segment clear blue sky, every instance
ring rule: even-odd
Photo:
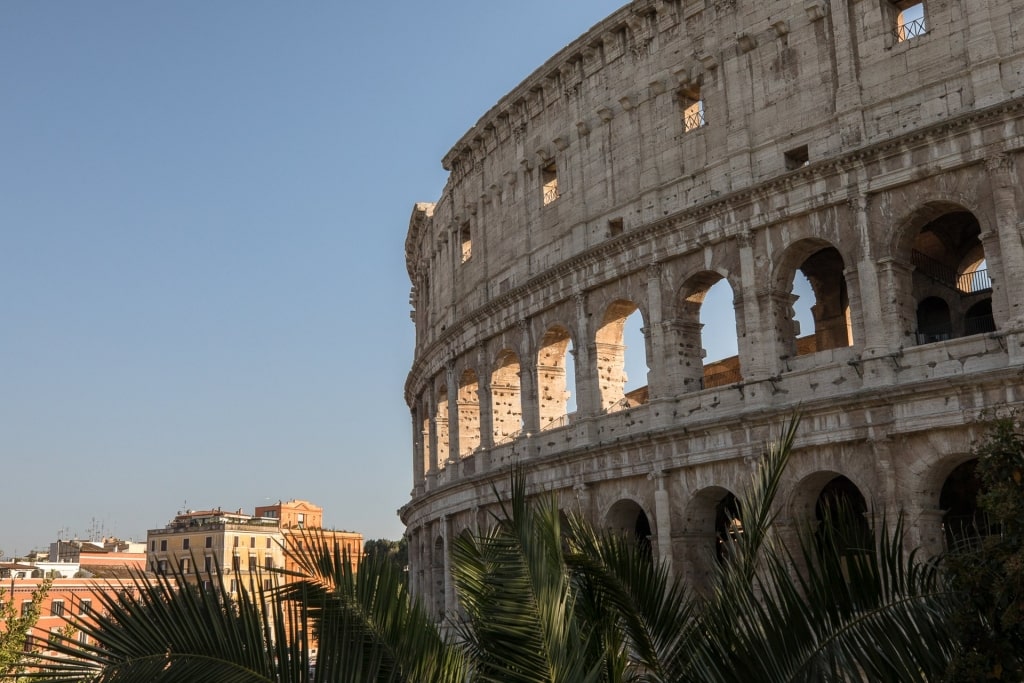
[[[620,0],[418,1],[138,0],[75,2],[7,0],[0,5],[0,413],[0,547],[9,555],[100,526],[109,534],[139,539],[184,507],[246,508],[280,499],[305,498],[324,506],[327,524],[396,539],[403,530],[395,514],[411,489],[410,422],[401,391],[413,352],[403,245],[413,203],[437,200],[446,178],[439,159],[488,108],[559,49],[624,3]]]

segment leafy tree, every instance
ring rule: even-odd
[[[973,453],[978,459],[974,471],[980,482],[978,505],[981,515],[972,535],[966,536],[958,547],[952,548],[946,559],[951,583],[960,593],[963,600],[961,609],[954,617],[954,625],[962,634],[963,650],[950,665],[948,679],[952,681],[1024,680],[1024,435],[1018,422],[1011,418],[995,421]]]
[[[379,555],[389,559],[402,571],[407,571],[408,567],[408,540],[403,536],[400,540],[378,539],[372,539],[365,542],[364,547],[364,555],[371,556]]]
[[[0,629],[0,680],[4,680],[24,671],[27,658],[25,649],[26,641],[39,618],[42,603],[52,583],[50,580],[45,580],[32,592],[31,599],[24,607],[14,604],[13,593],[8,597],[5,589],[0,586],[0,619],[3,623]]]

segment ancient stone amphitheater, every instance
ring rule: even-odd
[[[499,101],[443,158],[450,179],[437,203],[415,205],[405,245],[417,346],[404,392],[413,420],[412,498],[400,511],[408,530],[412,588],[440,615],[454,606],[446,551],[455,534],[487,523],[495,486],[506,489],[511,463],[524,465],[532,491],[555,491],[566,508],[580,509],[600,526],[625,529],[698,587],[721,551],[718,537],[731,526],[731,497],[745,485],[764,443],[799,405],[805,417],[781,496],[780,519],[785,528],[812,520],[841,495],[865,509],[907,512],[913,544],[938,553],[955,521],[971,514],[974,483],[970,450],[987,414],[1024,405],[1024,187],[1024,0],[635,0],[587,31]],[[721,343],[702,334],[702,304],[713,285],[729,288],[737,356],[706,361]],[[814,329],[796,324],[794,282],[809,282]],[[623,361],[634,354],[647,363],[646,386],[627,391]],[[644,346],[623,344],[625,321],[641,315]]]

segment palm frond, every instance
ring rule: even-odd
[[[121,586],[119,594],[97,593],[98,606],[85,616],[75,615],[67,617],[72,628],[88,636],[89,644],[80,643],[72,636],[56,636],[49,646],[57,655],[43,655],[39,675],[49,680],[114,683],[144,680],[165,683],[180,681],[280,682],[299,681],[306,678],[286,676],[289,669],[304,669],[301,652],[283,645],[289,641],[283,631],[277,644],[270,638],[274,626],[286,623],[262,607],[271,601],[257,580],[233,596],[222,589],[220,570],[206,578],[210,588],[204,589],[180,573],[150,578],[139,572]]]
[[[525,479],[520,472],[513,472],[511,497],[490,530],[479,534],[462,534],[452,543],[453,577],[459,597],[459,606],[467,617],[458,627],[474,664],[473,680],[482,682],[531,683],[536,681],[578,683],[602,680],[605,662],[595,628],[576,616],[576,599],[562,554],[561,528],[557,505],[552,497],[527,501]]]
[[[714,592],[701,614],[702,627],[708,636],[698,651],[694,672],[699,680],[758,682],[883,680],[890,681],[922,681],[939,676],[956,643],[948,621],[952,600],[935,565],[923,562],[906,550],[903,519],[898,519],[894,528],[865,526],[864,517],[842,507],[834,518],[827,517],[817,530],[810,525],[798,532],[799,546],[794,556],[774,532],[774,497],[795,438],[795,419],[761,462],[750,492],[738,499],[744,532],[737,540],[737,552],[718,569]]]
[[[350,556],[317,531],[307,531],[302,536],[301,550],[297,543],[285,550],[299,568],[296,580],[283,584],[275,595],[278,600],[302,606],[321,643],[318,654],[317,672],[327,677],[322,680],[390,682],[411,681],[464,681],[466,666],[462,652],[443,637],[423,607],[410,597],[402,570],[384,556],[359,557],[354,565]]]
[[[610,653],[620,652],[628,658],[631,669],[645,681],[679,681],[687,669],[691,648],[686,645],[687,641],[697,636],[695,614],[696,604],[681,583],[672,579],[667,566],[654,560],[651,554],[631,539],[614,532],[598,533],[579,515],[569,517],[571,531],[567,556],[588,620],[603,624]]]

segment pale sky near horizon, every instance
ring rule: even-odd
[[[413,203],[437,201],[447,177],[439,161],[463,134],[506,93],[564,46],[623,4],[623,0],[418,1],[122,0],[75,2],[8,0],[0,5],[0,199],[0,473],[0,548],[6,556],[93,531],[139,540],[184,508],[246,509],[281,499],[308,499],[324,507],[327,525],[362,532],[366,538],[398,538],[404,529],[395,513],[411,490],[411,425],[402,389],[414,352],[403,244]]]

